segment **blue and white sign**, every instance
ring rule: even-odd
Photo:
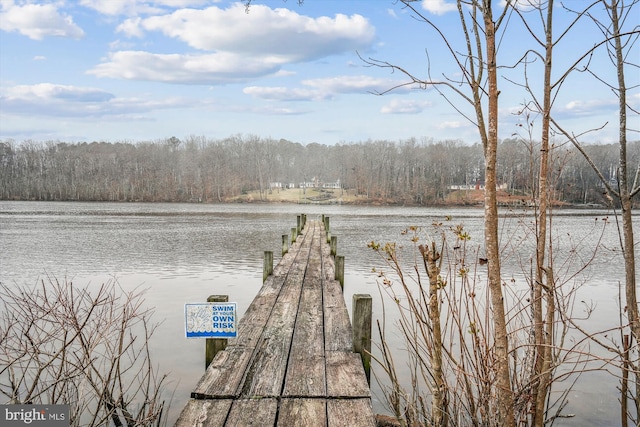
[[[236,337],[237,331],[237,314],[236,303],[194,303],[192,304],[185,304],[186,338],[231,338]]]

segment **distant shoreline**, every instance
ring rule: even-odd
[[[482,190],[473,190],[463,198],[453,193],[444,200],[438,203],[420,203],[403,200],[397,200],[390,198],[369,198],[363,195],[357,196],[351,194],[343,196],[319,197],[311,195],[310,197],[295,197],[292,193],[299,190],[281,190],[280,194],[264,194],[261,199],[258,191],[253,192],[231,198],[225,198],[221,200],[203,200],[197,199],[183,200],[58,200],[12,199],[1,199],[0,201],[11,202],[59,202],[82,203],[175,203],[198,204],[288,204],[303,205],[343,205],[381,207],[431,207],[444,208],[448,207],[465,208],[482,208],[484,203]],[[498,200],[498,206],[509,208],[531,208],[535,205],[532,200],[523,196],[514,195],[501,191]],[[606,205],[594,203],[578,204],[559,201],[554,201],[553,209],[608,209]],[[283,196],[286,192],[290,193]]]

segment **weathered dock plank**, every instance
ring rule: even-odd
[[[299,304],[301,292],[300,282],[303,283],[313,236],[305,236],[300,249],[290,269],[261,338],[256,348],[256,354],[251,364],[248,368],[247,378],[242,391],[242,395],[253,396],[279,396],[282,390]]]
[[[312,249],[309,255],[306,272],[302,286],[302,292],[297,315],[283,396],[324,396],[326,391],[325,376],[324,343],[322,292],[322,254],[320,248],[320,233],[313,233]]]
[[[224,350],[219,352],[209,366],[191,394],[192,398],[200,399],[223,398],[233,398],[239,395],[238,391],[241,383],[244,377],[244,372],[249,364],[254,350],[245,347],[229,346]]]
[[[266,426],[271,426],[275,425],[278,406],[278,402],[276,398],[267,398],[263,399],[240,399],[233,402],[229,416],[224,425],[225,427]]]
[[[337,398],[347,397],[351,398],[355,397],[370,398],[370,391],[363,368],[360,355],[356,353],[339,351],[335,352],[331,351],[326,353],[327,387],[327,396]]]
[[[224,426],[228,414],[233,403],[233,399],[208,399],[204,400],[190,400],[185,407],[175,425],[196,427],[194,426],[205,427],[215,427]]]
[[[327,280],[324,284],[324,293],[323,291],[324,305],[323,309],[325,329],[325,351],[352,351],[353,347],[353,334],[348,312],[344,301],[344,297],[339,282],[335,280]]]
[[[376,426],[376,422],[371,405],[371,400],[366,397],[361,399],[332,399],[327,401],[327,425],[333,427],[367,427]]]
[[[326,401],[323,399],[297,398],[293,399],[282,399],[277,426],[280,427],[300,426],[311,427],[325,427],[327,423]]]
[[[322,318],[322,294],[319,282],[312,286],[305,282],[296,324],[284,388],[282,396],[324,396],[326,392],[325,375],[324,340]]]
[[[309,221],[263,285],[238,325],[238,337],[230,340],[226,349],[218,353],[192,393],[192,398],[182,412],[175,426],[315,426],[332,427],[336,426],[365,427],[376,426],[371,404],[370,391],[360,357],[357,353],[353,353],[353,334],[340,283],[336,280],[333,260],[322,222]]]

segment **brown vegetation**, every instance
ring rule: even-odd
[[[150,426],[160,425],[166,407],[162,397],[166,376],[159,375],[150,355],[150,339],[157,325],[150,320],[152,311],[143,307],[143,294],[135,291],[125,292],[112,282],[95,287],[78,287],[69,282],[52,279],[35,286],[22,286],[0,283],[0,392],[2,403],[17,404],[66,404],[70,406],[69,426],[101,426],[105,425]]]
[[[466,145],[459,141],[406,140],[397,142],[377,141],[333,145],[309,144],[305,146],[289,141],[240,136],[218,140],[202,137],[191,137],[183,141],[173,138],[153,142],[123,143],[96,142],[71,144],[62,142],[0,141],[0,200],[178,202],[216,203],[240,201],[283,201],[297,203],[355,203],[379,205],[430,206],[476,203],[475,192],[455,188],[480,188],[484,181],[482,145]],[[569,203],[604,203],[602,185],[578,151],[565,146],[556,150],[564,158],[562,176],[554,183],[553,198]],[[499,143],[497,172],[499,188],[513,195],[532,194],[532,182],[529,170],[537,168],[534,145],[513,139]],[[615,145],[593,145],[584,148],[608,180],[618,151]],[[344,190],[327,189],[328,193],[319,194],[314,188],[299,190],[300,183],[337,184],[338,179]],[[640,141],[629,144],[629,162],[635,162],[640,156]],[[497,197],[506,203],[512,202],[502,198],[499,191]],[[461,194],[472,198],[467,200]]]

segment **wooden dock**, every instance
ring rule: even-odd
[[[217,354],[198,383],[175,425],[181,426],[283,426],[374,427],[376,423],[372,408],[370,391],[360,355],[353,352],[353,334],[340,283],[335,278],[335,266],[322,221],[309,221],[265,282],[238,325],[238,338],[230,339],[226,348]]]

